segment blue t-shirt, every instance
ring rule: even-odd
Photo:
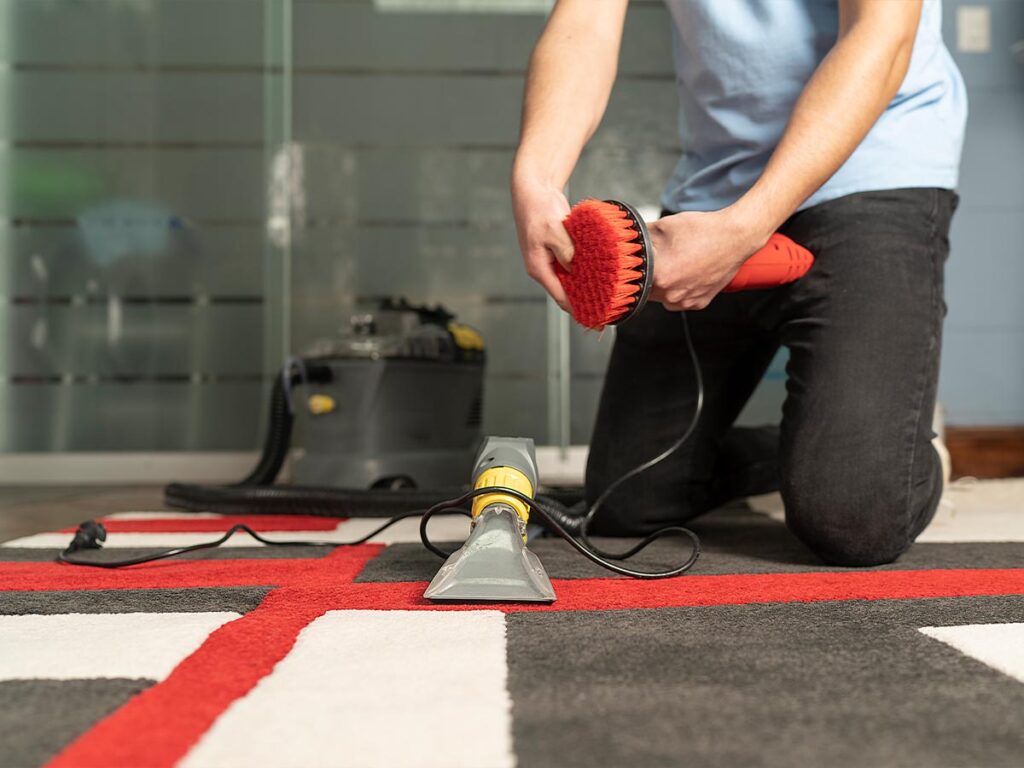
[[[674,21],[674,46],[680,107],[679,125],[683,154],[661,200],[667,210],[715,210],[733,203],[755,183],[780,139],[798,97],[818,65],[836,42],[838,31],[838,0],[665,0]],[[845,164],[801,208],[855,192],[910,187],[956,187],[967,105],[964,83],[941,37],[941,0],[925,0],[909,70],[895,98]]]

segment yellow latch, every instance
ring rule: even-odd
[[[307,404],[308,408],[311,414],[316,415],[321,415],[333,412],[336,408],[336,402],[332,397],[322,394],[314,394],[308,397]]]
[[[475,329],[467,325],[455,323],[450,323],[448,329],[452,335],[455,343],[459,348],[466,350],[476,350],[483,351],[485,347],[482,335]]]

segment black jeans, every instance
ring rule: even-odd
[[[790,530],[827,562],[856,567],[890,562],[906,550],[932,518],[942,492],[941,466],[931,440],[944,314],[943,271],[949,248],[948,231],[958,197],[949,190],[920,188],[858,193],[815,206],[792,216],[780,230],[815,253],[815,265],[801,281],[774,289],[718,295],[706,309],[686,314],[705,381],[705,407],[695,433],[681,451],[616,492],[595,521],[594,532],[610,535],[637,535],[702,514],[735,497],[780,489]],[[588,502],[619,475],[664,449],[680,435],[692,416],[696,395],[694,371],[685,348],[681,316],[652,303],[638,316],[618,329],[601,397],[586,475]],[[766,441],[765,434],[732,426],[781,344],[790,349],[782,427]]]

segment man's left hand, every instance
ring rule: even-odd
[[[766,242],[767,238],[739,218],[732,208],[711,212],[685,212],[668,216],[652,223],[648,227],[655,256],[654,282],[650,299],[660,302],[669,310],[702,310],[729,282],[743,263]]]

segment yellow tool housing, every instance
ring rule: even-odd
[[[533,499],[534,489],[527,475],[514,467],[493,467],[483,471],[478,477],[474,486],[475,491],[491,487],[511,488]],[[529,508],[527,504],[515,497],[505,493],[496,492],[492,494],[483,494],[475,498],[472,505],[472,514],[474,518],[480,515],[487,506],[496,503],[506,504],[515,510],[517,514],[524,523],[528,522],[529,516]]]

